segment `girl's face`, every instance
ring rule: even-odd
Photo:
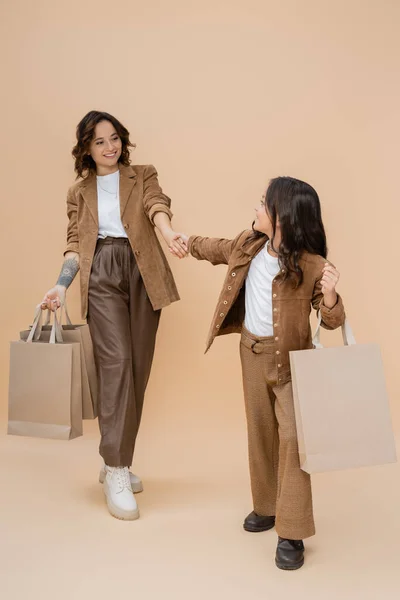
[[[265,201],[265,195],[263,195],[259,207],[255,209],[256,216],[255,220],[254,229],[260,232],[265,233],[270,239],[273,234],[273,226]],[[278,231],[279,223],[279,219],[277,219],[276,228]]]
[[[104,175],[114,172],[117,170],[118,161],[122,152],[122,142],[111,122],[105,120],[96,125],[94,136],[90,146],[90,154],[96,164],[98,175]]]

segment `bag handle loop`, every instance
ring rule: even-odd
[[[40,339],[43,327],[43,319],[41,305],[39,304],[36,308],[34,319],[29,335],[25,343],[31,343]],[[60,323],[57,316],[57,312],[55,310],[52,328],[51,330],[49,343],[63,343],[62,331]],[[47,317],[47,322],[50,323],[51,314],[48,314]],[[52,311],[48,311],[48,313],[54,312]]]
[[[345,346],[356,345],[356,340],[349,322],[346,318],[342,326],[341,326],[343,342]],[[312,342],[314,347],[318,349],[322,349],[324,347],[320,340],[320,333],[321,331],[322,317],[320,309],[317,314],[318,320],[317,326],[314,334]]]

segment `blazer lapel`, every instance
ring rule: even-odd
[[[122,218],[131,195],[132,191],[136,184],[137,179],[137,175],[133,168],[120,165],[120,181],[119,185],[120,205],[120,213]],[[97,226],[98,226],[98,209],[97,186],[97,182],[95,174],[91,173],[87,178],[81,189],[84,200],[89,209],[92,216]]]
[[[133,168],[120,165],[120,181],[119,185],[120,205],[120,213],[122,218],[132,193],[132,191],[136,184],[137,180],[137,175]]]
[[[98,226],[98,213],[97,190],[97,182],[95,174],[90,174],[81,189],[82,196],[97,226]]]

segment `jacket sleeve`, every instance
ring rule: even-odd
[[[79,253],[79,242],[77,220],[77,203],[75,195],[72,189],[69,189],[67,197],[67,215],[69,220],[67,228],[67,245],[65,250],[64,255],[68,252],[74,252]]]
[[[143,179],[143,203],[145,212],[152,224],[154,225],[154,217],[157,212],[165,212],[171,220],[173,215],[170,209],[171,203],[171,199],[163,193],[158,181],[158,175],[154,165],[147,165],[144,170]]]
[[[212,265],[228,264],[231,255],[238,241],[244,232],[242,232],[235,239],[214,238],[210,238],[198,236],[192,236],[189,238],[188,245],[189,251],[192,256],[198,260],[208,260]]]
[[[343,302],[341,296],[338,294],[337,302],[334,307],[330,308],[324,306],[321,279],[322,281],[322,272],[321,275],[317,280],[314,287],[312,302],[313,308],[317,311],[321,311],[322,322],[321,323],[322,327],[328,330],[333,330],[343,325],[345,318],[345,312]]]

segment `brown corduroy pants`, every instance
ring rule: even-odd
[[[89,284],[88,301],[88,323],[93,342],[98,378],[98,414],[101,437],[100,446],[100,454],[108,466],[131,466],[136,439],[141,419],[145,391],[149,378],[153,357],[157,330],[161,311],[154,311],[152,307],[128,240],[124,238],[107,238],[97,242]]]
[[[255,514],[266,516],[276,516],[276,529],[279,536],[283,538],[299,540],[315,535],[310,476],[300,469],[292,387],[291,381],[277,386],[277,373],[274,338],[255,336],[243,328],[240,349],[248,433],[249,461],[252,494]],[[250,347],[257,341],[257,354]]]

